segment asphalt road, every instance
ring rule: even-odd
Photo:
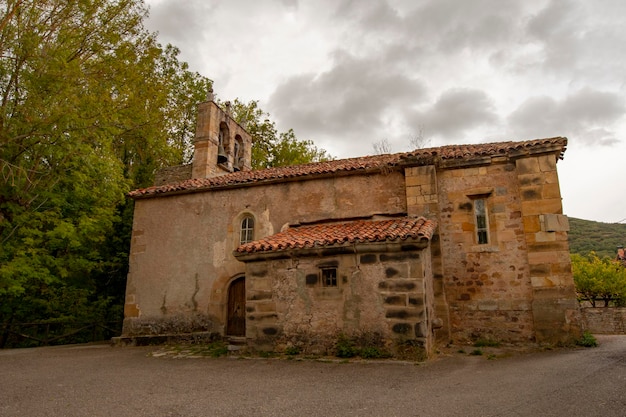
[[[359,362],[352,363],[260,359],[152,357],[153,348],[114,348],[107,345],[88,345],[0,351],[0,416],[287,416],[626,416],[626,336],[601,336],[599,348],[540,352],[493,360],[484,357],[455,354],[426,364]]]

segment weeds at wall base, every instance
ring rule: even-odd
[[[588,332],[584,332],[582,337],[576,341],[576,345],[578,346],[587,347],[597,347],[598,345],[597,339],[590,333]]]

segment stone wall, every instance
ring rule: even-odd
[[[301,254],[296,258],[268,260],[264,262],[248,262],[246,266],[247,293],[246,310],[246,334],[252,346],[258,349],[281,350],[293,346],[306,353],[331,353],[340,333],[354,338],[364,335],[378,335],[386,343],[385,347],[392,351],[400,344],[409,340],[417,342],[428,352],[432,347],[432,325],[430,321],[433,311],[429,250],[406,250],[380,253],[371,251],[348,254],[308,257]],[[337,267],[337,287],[324,286],[320,280],[320,268],[331,265]]]
[[[457,342],[464,342],[482,338],[517,343],[524,343],[532,340],[534,335],[531,300],[532,290],[529,273],[515,165],[508,161],[500,161],[486,165],[449,169],[438,172],[439,219],[441,240],[444,286],[449,307],[451,339]],[[488,219],[488,241],[485,245],[478,242],[475,220],[474,205],[477,198],[485,199]]]
[[[155,178],[154,185],[158,186],[162,185],[171,184],[184,181],[190,179],[192,176],[192,164],[182,165],[172,167],[168,167],[161,169],[156,173]]]
[[[556,343],[575,338],[580,334],[580,322],[574,290],[567,239],[568,221],[563,214],[554,152],[537,156],[525,155],[514,159],[504,156],[489,156],[463,160],[440,161],[436,164],[405,169],[407,189],[407,209],[409,214],[431,216],[439,222],[439,233],[432,243],[435,304],[437,316],[442,319],[442,329],[437,332],[437,340],[462,342],[479,338],[488,338],[517,343],[533,341]],[[477,238],[474,204],[478,198],[486,202],[489,243],[480,245]]]
[[[569,227],[567,218],[562,215],[562,205],[556,165],[556,155],[551,154],[519,159],[516,162],[523,228],[528,254],[528,264],[532,288],[532,307],[536,341],[552,343],[569,342],[579,337],[581,332],[579,309],[572,274],[567,232]]]
[[[437,173],[434,165],[427,165],[423,166],[405,168],[405,177],[407,205],[407,213],[412,216],[423,216],[427,218],[439,220],[439,202],[437,180]],[[443,344],[450,342],[450,330],[449,311],[443,277],[443,264],[440,235],[439,233],[432,237],[430,248],[432,273],[433,279],[431,284],[434,298],[432,315],[438,323],[435,333],[435,342]]]
[[[255,240],[278,232],[287,224],[301,222],[313,222],[321,219],[366,217],[375,214],[394,214],[406,212],[404,177],[401,172],[389,172],[378,175],[358,175],[264,185],[136,200],[126,296],[124,335],[146,328],[176,331],[180,315],[204,314],[212,322],[212,329],[223,334],[226,316],[228,286],[232,279],[244,274],[244,264],[233,257],[232,252],[239,244],[239,230],[242,217],[249,214],[255,218]],[[203,331],[207,327],[203,324],[196,330]],[[140,324],[151,323],[148,327]]]
[[[587,307],[589,308],[581,308],[583,326],[584,330],[597,334],[626,334],[626,308],[617,308],[613,307],[601,308],[603,307],[597,308]]]

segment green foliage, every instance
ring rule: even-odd
[[[469,355],[475,356],[479,356],[483,355],[483,351],[480,349],[475,349],[469,353],[471,354]]]
[[[353,340],[344,334],[340,334],[336,343],[335,344],[335,356],[342,358],[351,358],[357,356],[358,350]]]
[[[217,341],[210,344],[206,347],[206,351],[207,351],[209,356],[214,357],[219,357],[224,356],[228,354],[228,347],[225,342],[221,341]]]
[[[388,358],[392,356],[384,347],[384,342],[380,334],[376,333],[365,332],[361,334],[353,337],[342,334],[339,335],[335,344],[335,356],[342,358],[350,358],[358,356],[364,359],[377,359]]]
[[[132,188],[151,185],[156,168],[182,163],[189,158],[189,144],[194,132],[196,103],[204,97],[211,81],[187,70],[177,59],[178,50],[170,46],[163,48],[143,26],[146,10],[142,0],[7,0],[0,12],[0,323],[34,321],[43,318],[103,319],[111,315],[121,317],[133,205],[125,200],[124,194]]]
[[[616,257],[616,247],[626,245],[626,224],[610,223],[605,223],[579,219],[575,218],[569,218],[570,228],[568,235],[569,239],[570,251],[573,254],[586,255],[591,252],[594,252],[601,258],[607,257],[612,258]]]
[[[586,256],[575,254],[571,255],[573,276],[579,300],[590,302],[593,307],[597,306],[595,301],[600,300],[604,301],[604,306],[608,307],[612,301],[617,305],[623,305],[626,299],[626,269],[621,264],[614,260],[609,258],[600,258],[593,251]]]
[[[359,349],[359,356],[365,359],[382,359],[391,357],[391,354],[385,350],[380,348],[376,346],[367,346]]]
[[[575,343],[579,346],[586,347],[597,347],[598,343],[596,339],[592,334],[588,332],[584,332],[583,336]]]
[[[299,347],[295,346],[290,346],[285,349],[285,354],[289,356],[292,356],[297,355],[301,353],[301,349]]]
[[[473,345],[475,347],[498,347],[500,346],[500,342],[496,341],[497,340],[487,339],[482,338],[477,340],[476,340]]]
[[[252,151],[252,169],[259,169],[331,160],[332,158],[325,150],[317,148],[311,140],[298,140],[292,128],[286,132],[278,133],[274,122],[270,121],[270,115],[258,107],[258,101],[252,101],[244,103],[235,98],[230,107],[234,119],[239,123],[244,126],[254,139]],[[218,103],[223,107],[223,103]]]

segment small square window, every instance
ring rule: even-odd
[[[326,287],[336,287],[337,285],[337,269],[335,268],[322,268],[321,271],[321,277],[322,285]]]

